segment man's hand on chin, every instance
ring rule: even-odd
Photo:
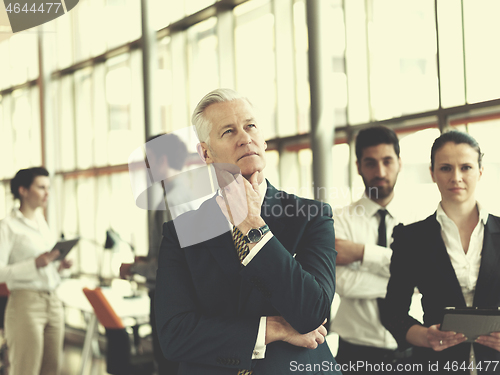
[[[221,188],[222,197],[218,196],[216,200],[223,213],[230,222],[245,234],[252,228],[258,228],[266,224],[260,215],[261,209],[261,199],[258,182],[260,172],[258,171],[252,174],[248,180],[240,174],[235,175],[226,170],[219,170],[217,174]]]

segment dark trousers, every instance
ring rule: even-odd
[[[151,301],[150,320],[150,324],[152,328],[153,344],[154,356],[158,367],[158,371],[159,375],[177,375],[179,364],[178,362],[169,361],[164,357],[160,346],[156,324],[154,306],[154,290],[150,290],[149,295]]]
[[[336,359],[337,363],[341,366],[341,370],[343,374],[365,374],[370,375],[393,374],[408,374],[409,372],[405,370],[404,365],[410,362],[406,359],[400,358],[397,351],[374,347],[351,344],[339,338],[339,347]],[[402,371],[397,371],[399,364]]]

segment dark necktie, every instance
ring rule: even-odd
[[[378,239],[377,244],[378,246],[387,247],[387,237],[386,220],[387,210],[383,209],[379,209],[378,212],[380,220],[378,230]],[[378,307],[380,312],[383,308],[385,298],[377,298]]]
[[[387,238],[386,221],[385,219],[387,214],[387,210],[382,209],[377,212],[379,215],[380,219],[378,231],[378,240],[377,245],[384,247],[387,247]]]
[[[249,252],[249,248],[245,241],[244,241],[242,232],[235,226],[233,228],[232,234],[233,238],[233,242],[238,255],[241,263],[248,254]],[[246,370],[239,370],[236,375],[252,375],[254,371]]]

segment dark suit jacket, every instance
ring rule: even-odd
[[[391,261],[391,277],[389,281],[386,299],[381,314],[382,322],[395,337],[400,347],[408,346],[405,336],[410,327],[420,323],[407,314],[415,286],[422,293],[422,305],[424,313],[424,326],[429,326],[442,323],[444,307],[466,307],[464,297],[441,235],[441,229],[435,214],[422,221],[406,226],[400,225],[394,229],[393,255]],[[489,214],[485,228],[481,263],[473,305],[477,307],[500,307],[500,218]],[[468,366],[469,358],[470,344],[463,343],[440,352],[425,348],[414,348],[415,356],[423,363],[426,370],[428,361],[434,362],[438,361],[441,368],[449,361],[458,361],[459,366],[465,361]],[[500,361],[500,353],[483,345],[473,344],[478,361]],[[500,372],[499,363],[496,374]]]
[[[218,223],[228,229],[228,223],[213,198],[207,201],[197,210],[182,215],[173,222],[164,223],[157,278],[156,301],[157,327],[163,352],[166,358],[180,362],[179,375],[236,374],[238,369],[253,369],[256,375],[270,375],[291,374],[291,361],[297,361],[296,366],[301,364],[314,366],[303,374],[341,374],[330,369],[335,366],[335,361],[326,343],[313,350],[297,347],[284,342],[275,342],[267,345],[264,359],[252,360],[252,354],[256,341],[261,316],[280,315],[300,333],[307,333],[320,326],[329,313],[335,289],[335,260],[333,220],[330,205],[301,198],[276,190],[269,182],[261,214],[274,236],[245,267],[241,266],[229,230],[215,238],[184,248],[180,248],[175,227],[186,225],[202,228],[209,220],[212,227]],[[203,228],[192,234],[198,237]]]

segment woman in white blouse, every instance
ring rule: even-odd
[[[414,362],[423,366],[412,369],[416,373],[461,373],[465,374],[500,373],[500,331],[477,338],[472,345],[462,333],[440,331],[440,325],[446,307],[468,307],[495,308],[500,306],[500,218],[491,215],[477,203],[475,196],[476,186],[483,172],[481,152],[477,141],[467,134],[451,130],[436,139],[431,150],[431,175],[441,194],[441,199],[436,212],[425,220],[406,226],[399,226],[394,229],[393,255],[391,261],[391,276],[381,314],[382,322],[397,340],[400,347],[414,346]],[[421,291],[424,316],[423,324],[409,316],[408,311],[415,286]]]
[[[64,318],[62,304],[55,294],[55,290],[60,281],[59,270],[72,266],[70,261],[54,262],[60,251],[50,251],[55,243],[55,239],[51,233],[40,209],[47,206],[50,184],[48,171],[42,167],[21,169],[11,181],[11,191],[15,198],[20,200],[20,208],[14,208],[9,216],[0,221],[0,282],[5,282],[10,292],[5,314],[5,333],[9,353],[10,375],[58,375],[61,362],[64,332]]]

